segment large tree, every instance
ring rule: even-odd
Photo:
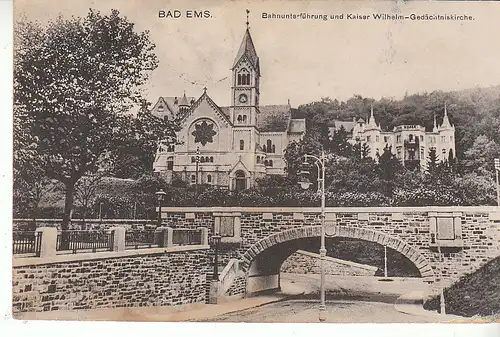
[[[62,229],[68,229],[72,209],[75,184],[83,175],[97,171],[100,162],[112,159],[109,155],[117,147],[122,145],[124,138],[130,135],[130,117],[125,116],[142,98],[141,86],[145,84],[151,71],[157,67],[157,58],[154,53],[154,44],[150,41],[148,32],[136,32],[133,24],[114,10],[107,16],[91,9],[86,17],[65,19],[61,17],[40,27],[30,22],[22,22],[16,30],[16,38],[14,72],[14,111],[15,165],[22,169],[24,162],[36,162],[49,178],[57,179],[65,185],[65,205]]]

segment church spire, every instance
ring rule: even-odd
[[[433,132],[437,132],[438,131],[436,118],[436,114],[434,112],[433,119]]]
[[[248,61],[254,68],[257,74],[260,76],[259,61],[254,44],[253,43],[249,28],[249,20],[248,16],[249,14],[249,10],[247,10],[247,19],[246,23],[247,27],[237,54],[234,60],[232,70],[235,68],[242,58],[246,58]]]

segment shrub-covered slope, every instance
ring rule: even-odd
[[[464,276],[456,283],[449,288],[445,290],[445,294],[446,313],[468,317],[477,316],[487,316],[500,314],[500,257],[497,257],[473,273]],[[440,305],[439,296],[429,299],[424,305],[424,308],[428,310],[436,310],[440,311]]]

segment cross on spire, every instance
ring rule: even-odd
[[[249,14],[250,12],[247,8],[246,10],[247,22],[246,20],[247,30],[249,27]]]

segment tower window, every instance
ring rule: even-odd
[[[244,140],[240,140],[240,150],[244,150]]]
[[[201,163],[204,163],[205,161],[205,157],[201,157],[200,160]]]
[[[271,140],[267,140],[267,144],[266,149],[267,149],[267,153],[272,153],[273,151],[273,145]]]
[[[257,164],[260,164],[260,156],[257,156],[256,160]]]
[[[272,167],[273,167],[273,160],[269,160],[269,166]]]
[[[207,176],[207,183],[210,184],[212,183],[212,177],[209,173]]]
[[[250,85],[250,75],[247,69],[243,68],[237,76],[237,84],[240,85]]]
[[[194,163],[196,162],[196,157],[191,157],[191,162]]]
[[[193,175],[191,175],[191,182],[192,184],[196,183],[196,177],[193,173]]]
[[[243,117],[240,115],[238,115],[237,119],[238,123],[241,123],[243,121]]]
[[[247,121],[247,116],[245,115],[243,115],[243,123],[246,123]]]
[[[173,157],[168,157],[167,160],[167,170],[173,170],[173,164],[174,162]]]

